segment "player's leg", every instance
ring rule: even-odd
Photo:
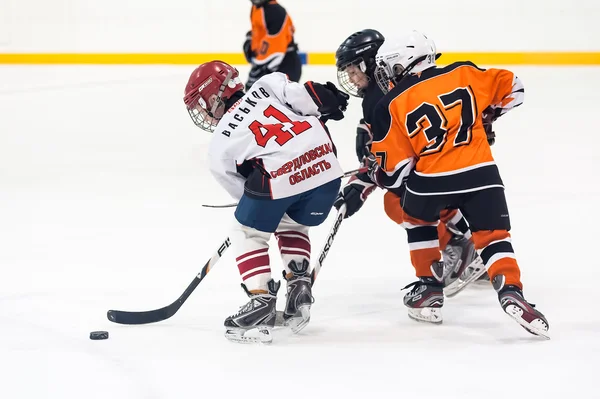
[[[470,237],[471,234],[466,221],[458,210],[442,210],[440,213],[440,221],[437,225],[438,238],[439,246],[437,251],[433,248],[420,249],[414,253],[411,250],[411,259],[415,268],[415,261],[423,265],[429,262],[436,262],[442,259],[444,267],[443,278],[444,285],[447,285],[456,279],[456,276],[463,272],[467,265],[471,264],[477,255]],[[404,216],[405,214],[400,205],[400,198],[395,194],[388,191],[384,197],[384,208],[389,218],[406,228],[411,226],[404,225]],[[418,231],[411,232],[412,236],[418,235]],[[456,228],[457,224],[462,229]],[[452,229],[447,228],[448,225]]]
[[[284,278],[287,282],[286,293],[286,304],[284,312],[284,318],[289,326],[296,332],[305,327],[310,319],[310,308],[314,300],[312,293],[312,283],[309,270],[311,245],[308,233],[311,226],[318,226],[325,221],[332,207],[340,187],[340,179],[331,182],[302,194],[288,209],[286,214],[277,229],[276,235],[284,267]]]
[[[475,245],[487,270],[496,291],[503,310],[528,331],[534,334],[547,337],[548,323],[544,315],[525,300],[522,291],[523,287],[520,277],[520,269],[515,256],[511,241],[510,230],[510,220],[503,188],[492,188],[464,195],[464,199],[461,208],[470,225]]]
[[[415,270],[418,280],[404,288],[413,288],[404,296],[404,304],[408,307],[409,317],[416,320],[437,323],[442,323],[441,308],[444,302],[443,285],[444,264],[441,260],[441,256],[438,229],[440,224],[438,218],[439,212],[438,205],[425,199],[414,204],[419,204],[418,209],[415,205],[413,215],[419,215],[419,218],[408,214],[408,210],[400,204],[399,197],[389,191],[384,198],[386,212],[390,218],[400,224],[406,229],[411,260]],[[443,227],[442,234],[450,234]],[[405,192],[404,198],[411,194]]]
[[[417,275],[428,272],[429,268],[433,263],[441,261],[442,258],[440,250],[441,246],[446,244],[452,238],[452,233],[446,229],[443,225],[437,222],[425,222],[412,218],[405,213],[400,204],[400,197],[389,191],[384,196],[384,210],[389,218],[406,229],[411,259],[411,262],[417,271]]]
[[[440,224],[444,225],[448,230],[452,232],[450,240],[445,244],[441,243],[440,247],[442,251],[444,262],[447,268],[444,275],[444,285],[448,286],[454,283],[468,268],[478,257],[471,237],[471,233],[466,220],[459,209],[445,209],[440,212]]]
[[[473,244],[471,232],[468,223],[459,209],[442,211],[439,218],[454,235],[446,247],[442,247],[444,259],[461,259],[456,265],[454,271],[446,277],[445,282],[446,286],[450,285],[459,278],[463,281],[467,281],[474,280],[489,283],[489,277],[486,271],[475,279],[471,278],[474,273],[477,273],[479,269],[475,266],[471,266],[478,256]]]
[[[236,221],[231,235],[231,239],[240,275],[242,279],[242,287],[250,298],[249,302],[240,308],[238,312],[225,319],[226,337],[232,340],[241,342],[254,340],[243,335],[249,330],[256,329],[262,334],[258,338],[263,342],[270,342],[271,338],[269,330],[274,326],[276,317],[276,304],[277,294],[280,284],[272,279],[268,249],[268,242],[271,235],[276,229],[292,199],[271,200],[250,198],[244,194],[240,200],[235,212]]]

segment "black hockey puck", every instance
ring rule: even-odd
[[[90,339],[93,340],[103,340],[108,339],[109,335],[110,334],[106,331],[93,331],[91,332],[90,333]]]

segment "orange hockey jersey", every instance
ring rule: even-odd
[[[284,8],[274,0],[272,0],[261,6],[252,6],[251,15],[251,49],[254,55],[252,63],[258,65],[268,64],[272,70],[281,63],[288,49],[295,48],[294,37],[293,37],[295,30],[292,20]]]
[[[440,195],[473,191],[491,187],[503,186],[489,146],[483,124],[482,115],[483,111],[493,114],[494,119],[523,102],[524,88],[520,81],[512,72],[502,69],[481,69],[469,62],[458,62],[443,68],[432,68],[415,75],[408,75],[379,101],[374,111],[372,127],[373,137],[372,150],[385,172],[380,183],[389,189],[399,188],[403,180],[413,171],[408,189],[416,194],[425,195]]]

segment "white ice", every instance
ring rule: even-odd
[[[407,318],[400,288],[414,280],[404,230],[385,217],[381,191],[373,195],[359,213],[343,223],[316,284],[311,324],[299,335],[275,341],[271,346],[233,344],[223,337],[223,320],[246,301],[232,254],[228,252],[173,318],[153,325],[122,327],[106,320],[107,309],[150,310],[175,300],[226,236],[232,219],[232,209],[204,209],[201,204],[232,202],[206,170],[206,149],[210,136],[194,126],[183,107],[183,88],[193,67],[46,67],[2,66],[0,78],[0,398],[112,398],[400,398],[598,398],[596,378],[600,365],[599,263],[596,259],[600,221],[598,214],[600,161],[598,138],[600,68],[513,68],[526,86],[525,103],[496,122],[497,144],[492,148],[504,179],[511,216],[513,244],[521,266],[525,295],[549,318],[551,341],[543,341],[527,333],[502,312],[492,288],[470,288],[444,304],[444,325],[422,325]],[[354,136],[360,113],[359,100],[353,100],[345,120],[329,123],[345,170],[355,169]],[[336,81],[333,67],[305,67],[302,79]],[[332,212],[325,224],[312,230],[313,256],[319,252],[334,216]],[[108,330],[111,338],[94,342],[87,337],[91,330]],[[280,277],[281,265],[276,252],[271,250],[274,276]]]

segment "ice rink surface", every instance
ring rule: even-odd
[[[445,302],[443,326],[425,325],[408,319],[400,289],[415,279],[403,230],[384,215],[381,190],[372,195],[360,212],[343,223],[316,285],[311,324],[297,336],[276,338],[271,346],[233,344],[223,337],[223,320],[246,302],[232,253],[227,253],[173,318],[150,326],[120,326],[106,320],[107,309],[146,310],[161,307],[176,299],[229,232],[233,209],[207,209],[200,204],[232,202],[207,171],[206,150],[210,136],[192,125],[182,102],[184,86],[193,67],[45,67],[1,66],[0,71],[0,370],[2,398],[106,399],[221,398],[259,397],[274,398],[533,398],[598,397],[596,377],[600,366],[600,317],[597,298],[600,265],[596,257],[600,170],[598,117],[600,102],[600,68],[555,68],[511,67],[525,84],[525,103],[496,121],[497,144],[492,148],[504,180],[511,215],[513,244],[521,268],[525,296],[549,318],[551,341],[543,341],[527,333],[503,312],[491,287],[472,287]],[[345,120],[329,123],[345,171],[357,167],[353,138],[360,113],[359,100],[353,99]],[[304,68],[302,80],[337,81],[333,66]],[[325,224],[312,230],[313,256],[319,252],[334,217],[333,212]],[[90,341],[91,330],[109,330],[108,341]],[[275,244],[271,251],[274,277],[282,275]]]

